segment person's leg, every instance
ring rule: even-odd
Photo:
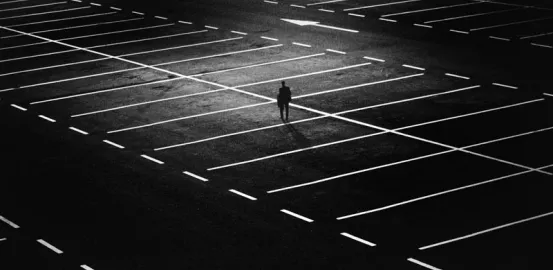
[[[284,108],[284,105],[283,104],[279,104],[280,114],[281,119],[284,120],[283,112]]]
[[[289,103],[287,103],[285,104],[286,110],[286,121],[288,121],[289,109]]]

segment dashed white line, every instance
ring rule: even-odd
[[[144,13],[135,11],[132,11],[133,14],[142,15],[146,15]]]
[[[469,77],[463,76],[455,74],[449,73],[445,73],[446,76],[454,77],[468,80],[469,79],[471,78]]]
[[[322,8],[317,10],[325,12],[333,13],[336,12],[334,10],[322,9]]]
[[[98,3],[90,2],[91,5],[98,6],[102,6],[102,5]]]
[[[452,32],[464,34],[469,34],[469,32],[465,31],[458,30],[454,29],[449,29],[450,32]]]
[[[274,1],[264,0],[265,3],[274,4],[278,4],[278,2]]]
[[[549,48],[553,48],[553,46],[549,45],[535,43],[531,43],[531,45],[540,47]]]
[[[514,89],[518,89],[518,87],[513,86],[504,84],[496,83],[492,83],[492,85],[493,85],[506,88]]]
[[[120,8],[111,6],[110,9],[117,10],[117,11],[121,11],[123,9]]]
[[[330,49],[326,49],[326,51],[332,52],[340,54],[345,54],[347,53],[342,51]]]
[[[363,58],[365,59],[372,60],[380,62],[384,62],[386,61],[381,59],[370,57],[364,56]]]
[[[260,36],[261,38],[274,41],[278,41],[278,39],[264,36]]]
[[[495,36],[489,36],[490,39],[492,39],[504,41],[510,41],[510,39],[506,38],[499,37]]]
[[[63,1],[65,2],[56,2],[52,3],[44,4],[29,6],[20,7],[14,8],[5,9],[1,9],[0,12],[12,11],[17,10],[33,8],[47,6],[62,4],[67,3],[67,2]]]
[[[214,30],[218,30],[220,28],[216,27],[207,25],[205,25],[205,28],[214,29]]]
[[[153,16],[156,18],[164,20],[167,20],[168,18],[160,16]]]
[[[0,215],[0,220],[4,222],[10,226],[16,229],[21,228],[18,225],[4,217]]]
[[[64,252],[54,246],[50,244],[44,240],[42,239],[38,239],[37,242],[41,243],[41,244],[58,254],[62,254]]]
[[[15,16],[8,17],[4,17],[0,18],[0,20],[5,20],[19,18],[35,16],[49,14],[56,13],[67,12],[76,10],[80,10],[90,8],[89,6],[85,6],[87,7],[82,7],[72,8],[68,9],[51,11],[45,12],[28,14]]]
[[[305,221],[310,223],[314,221],[313,220],[298,214],[291,211],[285,209],[281,209],[280,211],[287,214],[297,218]]]
[[[192,24],[192,22],[184,21],[179,20],[178,22],[182,24]]]
[[[111,145],[120,149],[125,149],[125,147],[119,144],[113,142],[109,140],[103,140],[104,143]]]
[[[401,66],[413,69],[420,70],[424,71],[425,69],[420,67],[409,65],[404,64]]]
[[[433,266],[422,262],[413,258],[408,258],[407,260],[411,262],[419,265],[428,269],[435,270],[442,270]]]
[[[373,247],[377,245],[373,243],[361,238],[350,234],[345,232],[342,232],[341,235],[346,237],[364,244]]]
[[[254,201],[258,199],[254,197],[238,191],[233,189],[228,190],[233,193],[246,198],[250,200],[253,200]]]
[[[69,127],[69,129],[74,131],[83,135],[88,135],[89,133],[77,128],[73,127]]]
[[[302,43],[294,42],[291,43],[294,45],[305,47],[311,47],[311,45]]]
[[[197,175],[193,173],[186,171],[182,172],[187,175],[197,179],[204,182],[208,182],[209,180],[203,177]]]
[[[306,8],[307,7],[299,5],[293,4],[289,5],[292,7],[302,8]]]
[[[86,270],[94,270],[94,269],[86,265],[81,265],[80,267]]]
[[[347,1],[345,0],[328,0],[330,1],[326,1],[313,3],[305,4],[308,6],[320,5],[339,2]]]
[[[9,25],[6,27],[15,27],[31,25],[48,23],[51,22],[56,22],[60,21],[73,20],[83,18],[95,17],[99,16],[103,16],[108,15],[115,14],[118,12],[106,12],[104,13],[99,13],[87,15],[71,17],[69,18],[56,19],[50,20],[41,21],[26,23]],[[89,8],[91,7],[87,7],[85,8]]]
[[[18,105],[14,104],[10,104],[10,106],[11,106],[18,109],[22,111],[27,111],[27,109]]]
[[[414,23],[413,25],[415,26],[427,28],[434,28],[432,26],[423,24]]]
[[[146,159],[154,162],[158,164],[162,164],[160,165],[164,164],[164,162],[149,156],[144,154],[143,154],[140,156]]]
[[[396,20],[384,18],[379,18],[379,20],[390,22],[395,22],[393,23],[398,22]]]
[[[543,214],[524,219],[517,221],[498,226],[488,229],[480,231],[452,239],[425,246],[419,248],[419,250],[423,250],[442,245],[473,237],[479,235],[512,226],[530,221],[542,218],[551,215],[553,215],[553,212],[549,212],[544,214]]]
[[[365,16],[365,15],[354,13],[348,13],[348,15],[358,17],[364,18]]]
[[[453,5],[436,7],[432,8],[423,9],[417,10],[408,11],[395,13],[382,15],[382,17],[387,17],[400,15],[409,14],[415,13],[428,11],[435,10],[451,8],[461,6],[473,5],[477,4],[481,4],[483,2],[471,2],[469,3],[465,3]]]
[[[391,5],[401,4],[404,3],[413,2],[422,1],[420,0],[408,0],[406,1],[393,2],[389,3],[379,4],[367,6],[358,7],[352,8],[344,9],[344,11],[349,11],[363,9],[371,8],[376,7]]]
[[[231,32],[237,34],[243,35],[247,35],[248,34],[244,32],[236,31],[232,30]]]
[[[37,116],[48,121],[54,123],[57,121],[53,119],[43,115],[39,115]]]

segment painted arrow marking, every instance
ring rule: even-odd
[[[314,26],[331,29],[349,32],[356,33],[360,32],[356,30],[355,30],[337,27],[321,24],[319,22],[313,21],[301,20],[287,19],[281,18],[281,20],[298,25],[303,26]]]

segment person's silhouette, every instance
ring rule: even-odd
[[[283,111],[286,109],[286,121],[288,121],[289,109],[289,103],[291,100],[291,91],[289,87],[285,85],[285,81],[282,81],[282,86],[279,90],[279,92],[277,98],[277,104],[280,110],[280,115],[282,120],[284,121]]]

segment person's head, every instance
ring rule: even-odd
[[[284,88],[285,85],[285,81],[282,81],[281,83]]]

